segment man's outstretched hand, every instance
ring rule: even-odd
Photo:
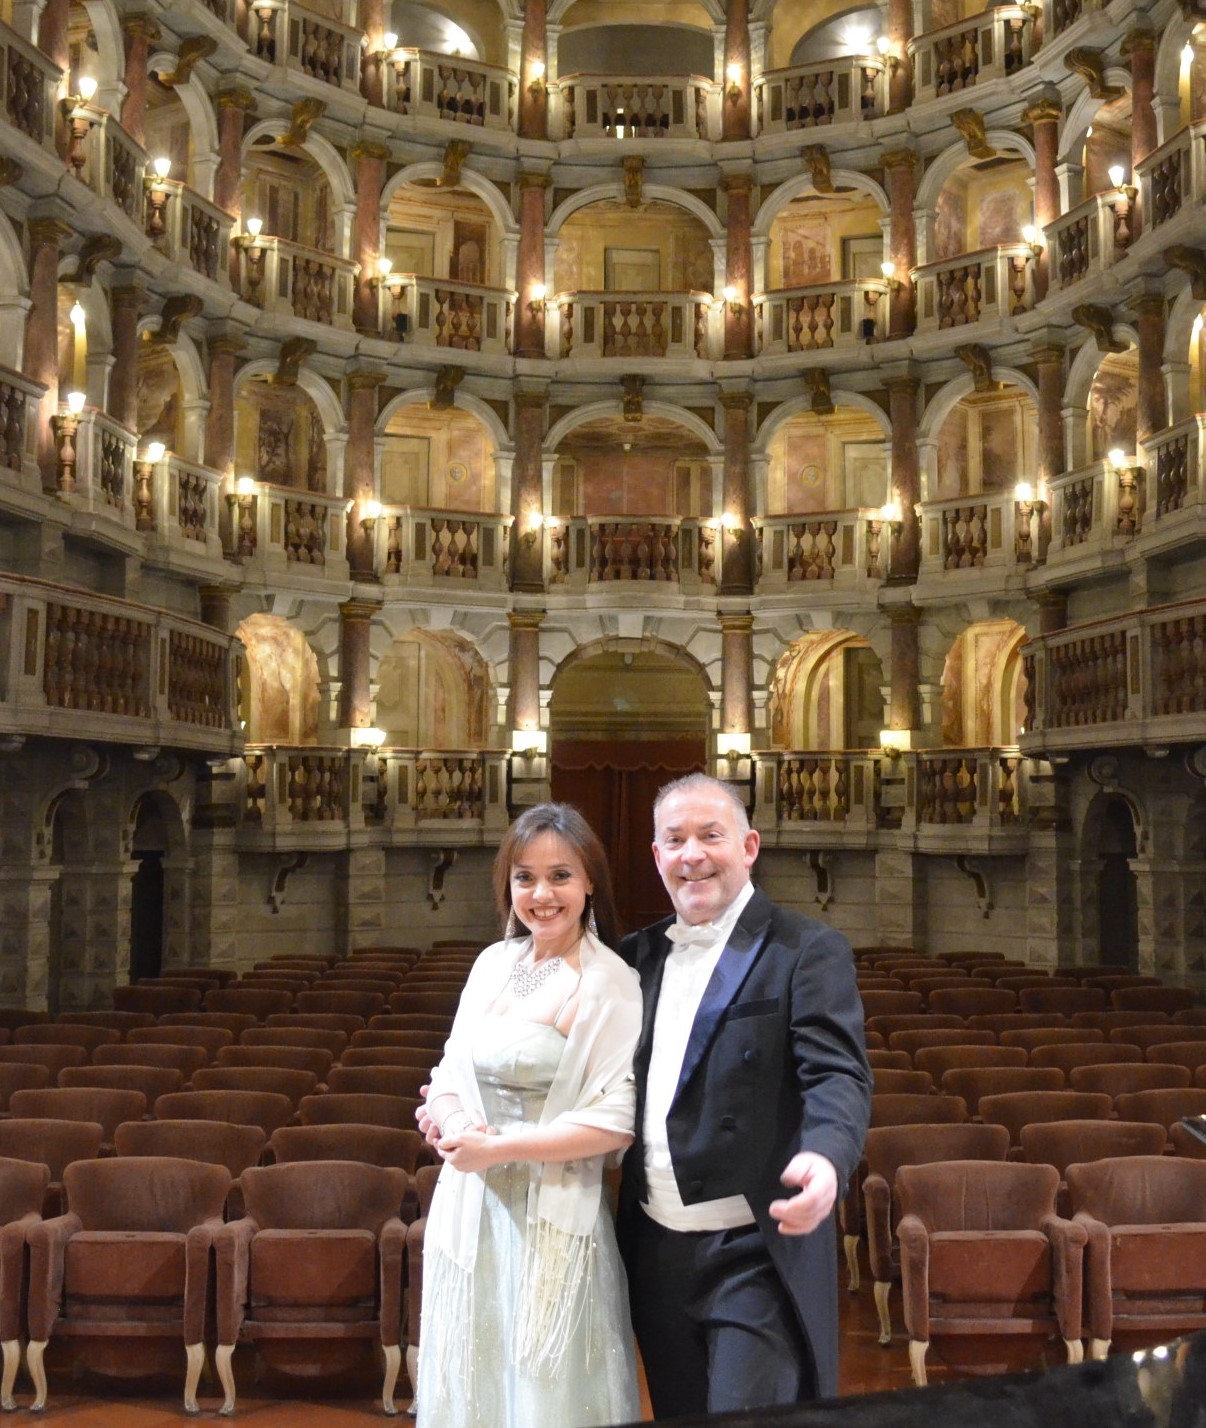
[[[820,1153],[805,1151],[794,1156],[781,1175],[782,1182],[789,1188],[796,1187],[797,1192],[789,1197],[771,1202],[768,1213],[779,1222],[780,1233],[787,1235],[802,1235],[810,1233],[827,1218],[836,1200],[838,1187],[837,1173],[832,1163]]]

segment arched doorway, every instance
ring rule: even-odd
[[[705,768],[710,710],[706,686],[698,670],[669,653],[638,648],[605,650],[579,657],[559,673],[553,688],[550,712],[552,797],[577,805],[599,835],[608,854],[622,928],[629,931],[660,919],[672,910],[651,858],[652,808],[657,789],[676,776]]]
[[[131,882],[129,979],[132,985],[143,978],[157,976],[162,969],[164,945],[165,879],[164,860],[168,850],[168,834],[163,818],[153,799],[145,796],[137,805],[131,853],[135,866]]]
[[[1130,862],[1137,856],[1137,840],[1133,812],[1125,799],[1115,797],[1109,799],[1103,811],[1100,832],[1100,870],[1098,876],[1098,950],[1101,963],[1134,972],[1138,971],[1138,914],[1137,879]]]

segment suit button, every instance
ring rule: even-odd
[[[743,1054],[743,1060],[745,1064],[752,1065],[756,1060],[756,1052],[752,1049],[747,1049]]]
[[[736,1118],[731,1115],[724,1115],[720,1121],[720,1125],[723,1129],[730,1130],[735,1129],[737,1124]]]
[[[703,1191],[703,1182],[700,1180],[695,1180],[689,1183],[689,1189],[692,1194],[697,1194]]]

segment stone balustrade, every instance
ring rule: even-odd
[[[506,802],[507,754],[504,750],[419,750],[385,748],[372,752],[365,765],[365,814],[367,825],[402,831],[428,827],[438,831],[441,841],[467,835],[471,838],[504,829],[509,821]]]
[[[254,561],[268,576],[292,580],[305,577],[327,581],[347,581],[349,572],[345,551],[345,498],[260,482],[248,483],[245,477],[231,496],[234,554],[245,561]]]
[[[281,314],[350,331],[353,327],[352,312],[353,292],[359,269],[357,262],[275,236],[240,239],[243,250],[240,266],[241,295],[246,301],[268,313]]]
[[[471,513],[392,505],[384,507],[374,526],[374,565],[387,584],[427,587],[446,585],[449,581],[472,582],[475,590],[506,590],[507,542],[512,518],[508,515]]]
[[[584,292],[560,293],[550,302],[558,317],[553,355],[564,359],[633,358],[709,358],[709,318],[713,303],[711,294],[700,292]]]
[[[828,582],[860,589],[886,575],[887,541],[881,540],[882,524],[873,513],[855,510],[794,516],[755,517],[756,561],[756,581],[759,594],[770,594],[811,582]]]
[[[168,453],[156,463],[135,458],[132,476],[134,521],[136,530],[155,533],[155,543],[183,556],[208,558],[221,562],[223,554],[219,517],[221,474],[214,469],[189,462],[173,453]]]
[[[697,593],[712,588],[720,578],[721,541],[718,522],[682,519],[677,517],[614,516],[548,521],[545,528],[545,578],[550,587],[562,591],[584,592],[591,587],[635,582],[647,590],[659,585],[684,593]]]
[[[504,354],[510,351],[516,295],[515,291],[407,274],[392,274],[389,282],[379,286],[381,332],[414,346],[447,348],[458,351]]]
[[[1133,233],[1133,206],[1126,190],[1111,190],[1094,195],[1062,215],[1044,229],[1046,247],[1048,252],[1049,288],[1051,292],[1062,291],[1085,279],[1097,279],[1120,260],[1129,247]]]
[[[1178,226],[1196,231],[1200,221],[1200,206],[1206,196],[1206,120],[1199,120],[1175,133],[1136,166],[1144,218],[1144,234],[1154,231],[1184,214],[1184,219]],[[1160,239],[1160,247],[1173,240],[1166,232]]]
[[[25,40],[8,23],[0,22],[0,71],[5,117],[11,126],[35,144],[52,154],[55,150],[55,96],[61,77],[58,67],[34,45]]]
[[[1050,498],[1052,510],[1052,539],[1047,561],[1058,563],[1115,549],[1133,538],[1143,525],[1147,505],[1146,474],[1142,465],[1132,464],[1116,469],[1108,460],[1102,459],[1076,471],[1064,474],[1050,480]]]
[[[385,108],[399,114],[509,132],[515,127],[518,86],[517,76],[509,70],[456,56],[410,48],[399,48],[385,56],[383,66]]]
[[[229,241],[234,219],[181,181],[155,179],[146,183],[144,219],[145,231],[165,257],[222,286],[229,284]]]
[[[563,76],[550,84],[550,94],[559,98],[560,126],[554,126],[555,136],[565,139],[647,139],[670,138],[707,140],[720,137],[721,86],[700,76],[628,76],[591,74]]]
[[[232,754],[241,744],[237,708],[238,641],[198,622],[140,604],[21,577],[2,575],[0,583],[0,728],[5,733],[178,747]]]
[[[886,112],[887,65],[879,55],[853,55],[763,72],[753,82],[754,131],[758,134],[781,133],[877,118]]]
[[[128,134],[114,115],[93,105],[81,103],[74,108],[66,123],[68,134],[67,162],[69,169],[101,198],[111,202],[141,230],[144,226],[144,182],[148,161],[148,152]]]
[[[1143,443],[1149,498],[1144,516],[1145,528],[1157,531],[1172,529],[1193,523],[1195,535],[1198,516],[1206,501],[1206,415],[1196,414],[1174,426],[1155,434]]]
[[[911,271],[917,294],[917,333],[934,332],[968,325],[1002,323],[1034,308],[1034,255],[1028,243],[1000,245],[920,266]]]
[[[1002,5],[914,38],[908,42],[907,51],[913,67],[916,101],[934,100],[1016,75],[1030,61],[1034,22],[1030,9],[1021,5]]]
[[[1046,0],[1044,12],[1044,34],[1051,37],[1061,35],[1084,16],[1099,13],[1103,7],[1102,0]]]
[[[132,477],[136,442],[135,434],[104,413],[93,409],[85,409],[75,424],[71,418],[60,418],[58,498],[72,507],[134,530],[136,526]]]
[[[36,492],[41,490],[41,478],[36,459],[37,416],[41,387],[13,369],[0,367],[0,480],[19,483],[22,487]]]
[[[248,7],[248,43],[253,55],[270,64],[284,67],[319,83],[359,94],[362,32],[309,10],[291,0],[255,0],[255,4]]]
[[[863,343],[881,340],[886,336],[888,283],[882,279],[810,285],[755,294],[752,299],[755,324],[755,350],[760,356],[831,349],[852,349]]]
[[[1037,557],[1034,503],[1018,503],[1012,492],[995,492],[923,503],[921,513],[922,532],[921,571],[924,576],[947,572],[1024,564]]]

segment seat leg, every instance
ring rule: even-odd
[[[889,1305],[891,1287],[891,1283],[886,1281],[875,1281],[873,1290],[875,1305],[879,1317],[880,1331],[878,1342],[881,1346],[889,1346],[891,1342],[891,1325]]]
[[[1067,1353],[1067,1360],[1068,1364],[1080,1364],[1083,1360],[1083,1342],[1078,1339],[1065,1339],[1064,1342]]]
[[[184,1392],[184,1412],[191,1414],[198,1413],[197,1389],[205,1361],[204,1343],[185,1345],[186,1361],[186,1378]]]
[[[236,1392],[232,1366],[232,1358],[235,1345],[218,1345],[215,1355],[215,1365],[224,1394],[224,1402],[220,1412],[226,1416],[232,1415],[235,1407]]]
[[[28,1344],[26,1358],[28,1369],[35,1388],[35,1398],[30,1407],[31,1411],[42,1411],[45,1407],[47,1395],[47,1382],[44,1364],[44,1354],[49,1340],[35,1341],[31,1340]]]
[[[909,1358],[914,1384],[919,1387],[927,1387],[927,1377],[925,1365],[925,1359],[928,1348],[928,1341],[909,1340]]]
[[[397,1412],[394,1400],[394,1394],[401,1367],[402,1353],[400,1345],[384,1345],[385,1371],[382,1399],[384,1413],[389,1416],[394,1416]]]
[[[409,1416],[413,1417],[417,1414],[418,1385],[419,1345],[412,1344],[407,1347],[405,1356],[407,1372],[412,1391],[412,1401],[406,1411]]]
[[[3,1376],[0,1382],[0,1406],[6,1411],[12,1411],[15,1407],[13,1396],[13,1389],[20,1362],[20,1342],[17,1338],[3,1342],[0,1346],[3,1356]]]
[[[859,1240],[858,1236],[845,1235],[843,1241],[848,1271],[848,1290],[853,1293],[859,1291],[861,1280],[858,1258],[858,1252]]]
[[[1104,1360],[1108,1357],[1111,1340],[1095,1339],[1090,1339],[1089,1356],[1091,1360]]]

